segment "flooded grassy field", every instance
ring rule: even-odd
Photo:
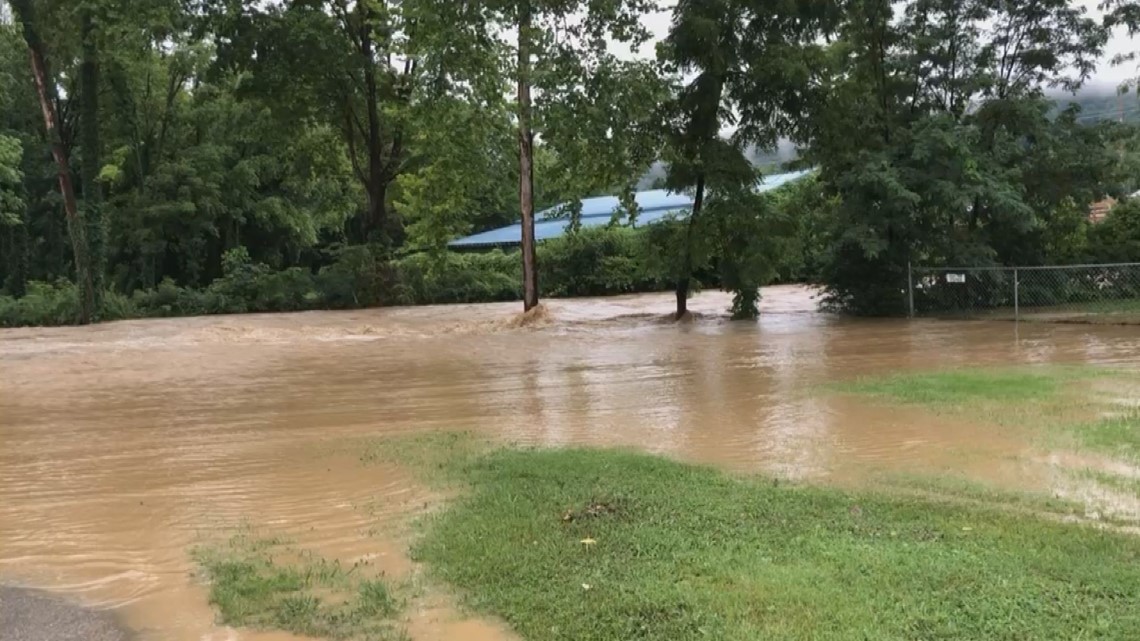
[[[910,475],[947,476],[1000,488],[1094,501],[1070,470],[1089,461],[1041,442],[1015,423],[834,391],[863,379],[955,368],[1055,365],[1132,369],[1140,352],[1140,331],[1127,327],[1033,323],[837,319],[816,313],[811,291],[796,286],[766,289],[759,324],[728,323],[728,296],[708,291],[693,299],[694,322],[668,323],[669,294],[551,302],[544,313],[520,323],[513,304],[137,321],[82,328],[3,330],[0,334],[0,582],[61,591],[93,606],[111,608],[143,639],[285,639],[293,637],[218,626],[192,554],[195,547],[254,528],[348,568],[358,566],[405,586],[411,602],[402,622],[412,639],[509,639],[502,624],[461,615],[445,595],[417,585],[418,568],[407,558],[408,518],[440,498],[395,463],[360,464],[362,445],[378,438],[460,430],[516,444],[626,446],[668,457],[810,483],[858,486]],[[1122,404],[1137,398],[1131,389],[1118,389]]]

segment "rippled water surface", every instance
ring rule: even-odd
[[[874,470],[955,471],[1013,486],[1039,481],[1018,435],[817,392],[819,385],[867,374],[958,365],[1065,362],[1132,363],[1140,351],[1140,330],[1125,327],[967,322],[838,319],[815,313],[811,291],[796,287],[767,289],[759,324],[729,323],[722,318],[729,298],[711,291],[694,298],[695,322],[669,323],[670,295],[551,302],[545,315],[520,328],[514,304],[135,321],[90,328],[0,330],[0,581],[61,590],[94,605],[115,608],[144,639],[289,638],[215,627],[204,589],[193,576],[189,549],[214,533],[246,522],[285,533],[304,545],[344,561],[368,558],[395,576],[409,571],[401,542],[376,524],[396,520],[429,498],[406,474],[393,467],[360,465],[352,448],[359,438],[440,430],[469,430],[521,443],[627,445],[680,458],[809,481],[844,482]],[[498,626],[445,613],[425,607],[412,614],[409,629],[417,639],[502,637]]]

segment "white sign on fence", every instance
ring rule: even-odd
[[[966,280],[966,275],[964,274],[946,273],[946,279],[947,283],[965,284]]]

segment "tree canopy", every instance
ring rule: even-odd
[[[75,284],[77,321],[128,315],[123,300],[165,292],[247,291],[217,284],[240,275],[299,288],[284,308],[417,302],[409,293],[465,263],[446,248],[456,236],[511,223],[561,201],[576,231],[578,199],[615,194],[624,205],[615,222],[637,220],[635,188],[652,183],[695,195],[692,214],[642,231],[636,243],[592,234],[548,254],[562,261],[619,250],[633,281],[674,288],[680,316],[693,286],[718,286],[736,293],[735,317],[756,315],[759,287],[780,278],[812,279],[826,285],[832,307],[856,313],[899,313],[906,264],[1035,264],[1089,259],[1099,252],[1089,244],[1130,232],[1090,233],[1084,213],[1091,202],[1138,189],[1135,125],[1063,96],[1079,89],[1098,64],[1110,29],[1140,30],[1135,3],[1113,0],[1102,23],[1069,0],[823,0],[603,1],[297,0],[257,3],[235,0],[16,0],[0,5],[0,297],[20,299],[33,283]],[[813,178],[792,193],[758,196],[759,158],[817,169]],[[524,278],[520,291],[537,301],[539,264],[531,247],[482,282]],[[668,10],[671,28],[653,52],[643,18]],[[230,299],[209,309],[257,309]],[[618,55],[618,47],[640,49],[640,56]],[[616,275],[610,265],[581,268]],[[543,291],[576,291],[559,282]]]

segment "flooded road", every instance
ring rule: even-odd
[[[815,313],[811,291],[797,287],[766,288],[759,324],[727,323],[728,295],[707,291],[691,301],[698,320],[680,325],[665,321],[673,303],[669,294],[551,302],[546,313],[519,328],[516,304],[415,308],[122,322],[89,328],[0,330],[0,581],[57,590],[99,607],[112,607],[144,639],[284,639],[217,626],[188,552],[195,545],[244,522],[285,534],[307,548],[348,563],[365,558],[395,578],[412,572],[400,541],[401,516],[422,506],[431,496],[395,467],[361,465],[352,445],[361,438],[464,429],[516,443],[626,445],[683,459],[808,481],[850,483],[874,471],[950,471],[1017,487],[1047,483],[1021,435],[818,392],[818,385],[867,374],[958,365],[1064,362],[1133,364],[1140,353],[1140,331],[1127,327],[969,322],[838,319]],[[407,625],[414,639],[496,638],[504,635],[493,623],[462,619],[442,606],[415,611]]]

